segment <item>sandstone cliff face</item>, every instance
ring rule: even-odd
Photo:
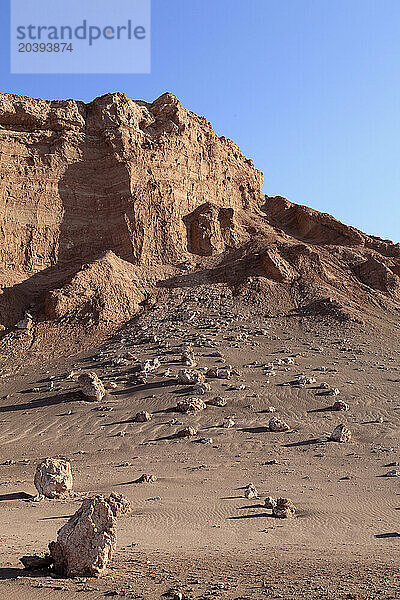
[[[293,203],[284,198],[262,195],[263,176],[230,140],[217,136],[207,120],[185,109],[172,94],[166,93],[152,103],[131,100],[122,93],[104,95],[88,104],[74,100],[48,101],[0,93],[0,325],[10,329],[33,303],[35,321],[82,322],[89,325],[120,323],[135,314],[156,288],[172,289],[180,286],[219,282],[234,288],[237,294],[265,305],[272,315],[278,305],[280,311],[349,318],[371,307],[398,310],[400,299],[400,246],[363,233],[341,223],[329,215]]]
[[[218,207],[239,209],[253,207],[262,201],[262,175],[240,152],[234,143],[215,134],[207,120],[184,109],[173,95],[166,93],[152,104],[132,101],[121,93],[102,96],[88,105],[72,100],[51,102],[4,94],[0,94],[0,145],[1,151],[0,188],[0,265],[6,277],[14,284],[37,272],[56,265],[88,261],[109,250],[128,262],[150,264],[182,260],[187,250],[187,228],[183,219],[207,201]]]

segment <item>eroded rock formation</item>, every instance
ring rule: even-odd
[[[96,326],[120,324],[135,315],[161,289],[216,282],[230,286],[249,301],[262,301],[270,314],[320,315],[342,321],[360,319],[373,310],[398,311],[400,299],[400,245],[365,234],[325,214],[293,203],[283,197],[267,197],[262,192],[263,176],[230,140],[216,135],[208,121],[184,108],[173,94],[167,93],[151,103],[131,100],[119,92],[100,97],[87,104],[74,100],[50,101],[0,93],[0,328],[8,332],[30,312],[30,327],[22,330],[34,339],[45,323],[63,323]]]

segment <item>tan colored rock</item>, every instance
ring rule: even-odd
[[[177,432],[176,436],[180,438],[186,438],[195,436],[198,434],[198,430],[192,426],[188,426]]]
[[[343,424],[340,424],[335,427],[330,437],[330,440],[342,443],[350,441],[352,435],[350,430]]]
[[[269,496],[265,498],[264,506],[269,509],[274,509],[274,508],[276,505],[276,499],[275,499],[272,497]]]
[[[193,413],[201,411],[205,409],[206,405],[201,399],[194,397],[190,397],[181,400],[177,402],[176,411],[184,413]]]
[[[58,532],[57,540],[49,544],[50,554],[54,562],[54,570],[58,575],[66,577],[78,577],[97,576],[103,574],[116,549],[116,517],[119,513],[121,503],[100,496],[84,500],[80,508]]]
[[[349,405],[345,402],[341,400],[337,400],[339,401],[335,401],[332,407],[332,410],[337,411],[348,411],[349,409]]]
[[[295,507],[293,503],[290,499],[281,497],[276,500],[275,506],[273,506],[272,511],[273,515],[278,518],[289,518],[295,516]]]
[[[365,284],[376,290],[388,293],[396,297],[400,297],[400,279],[390,267],[392,265],[387,265],[381,257],[376,257],[370,256],[367,260],[363,261],[355,266],[354,271],[360,280]]]
[[[189,347],[182,351],[181,357],[181,361],[185,366],[190,367],[194,367],[196,363],[195,362],[194,354],[192,349],[193,348]]]
[[[144,473],[138,478],[137,482],[140,483],[153,483],[157,481],[157,476],[152,474],[146,474]]]
[[[39,494],[49,498],[60,498],[68,496],[73,487],[73,480],[70,462],[62,458],[45,458],[37,467],[34,478],[34,484]]]
[[[230,208],[221,207],[217,204],[206,202],[184,218],[184,220],[187,230],[187,235],[188,249],[191,253],[202,256],[207,256],[222,253],[227,246],[232,246],[239,237],[243,236],[243,231],[234,218],[234,210]]]
[[[204,374],[194,370],[190,369],[181,369],[178,373],[178,382],[182,384],[193,385],[200,383],[204,383],[205,379]]]
[[[286,422],[278,417],[275,416],[270,419],[268,427],[269,427],[270,431],[275,432],[282,432],[289,431],[291,428]]]
[[[213,398],[212,399],[206,400],[206,404],[211,406],[222,407],[226,406],[227,402],[227,400],[226,399],[221,397],[222,396],[217,396]]]
[[[71,276],[64,279],[60,287],[47,292],[45,298],[45,316],[51,320],[61,320],[77,324],[96,325],[118,324],[129,319],[139,311],[140,304],[145,298],[145,289],[134,266],[117,256],[111,251],[106,251],[98,258],[84,265]]]
[[[213,378],[226,379],[230,379],[232,375],[232,366],[228,365],[224,367],[212,367],[207,370],[206,375],[208,377]]]
[[[146,373],[152,372],[161,366],[161,362],[158,357],[154,357],[156,358],[146,360],[142,362],[139,363],[140,370]]]
[[[247,499],[259,498],[258,494],[257,490],[253,483],[251,483],[245,488],[244,495]]]
[[[275,248],[265,250],[261,255],[261,263],[265,276],[277,282],[289,282],[296,278],[298,274],[294,268],[281,256],[276,248]]]
[[[340,390],[337,388],[330,388],[326,393],[326,395],[331,396],[336,396],[340,394]]]
[[[151,420],[152,419],[152,415],[148,412],[143,410],[137,413],[134,419],[135,422],[147,422]]]
[[[108,503],[113,513],[114,517],[120,517],[130,513],[131,511],[131,506],[130,502],[128,498],[122,494],[115,493],[111,493],[108,497],[105,497],[106,502]]]
[[[167,92],[153,102],[133,101],[121,93],[108,93],[86,104],[76,100],[45,100],[1,93],[0,98],[0,173],[7,209],[0,212],[0,327],[13,328],[33,302],[38,304],[48,321],[35,320],[35,333],[44,338],[51,320],[58,320],[56,328],[67,322],[85,326],[124,322],[153,303],[152,293],[159,282],[176,275],[177,264],[186,266],[189,280],[198,268],[197,257],[214,256],[214,262],[205,264],[203,281],[239,287],[249,303],[268,301],[268,310],[285,314],[294,309],[301,314],[319,315],[340,321],[350,320],[376,306],[375,290],[382,294],[382,310],[398,310],[400,295],[400,246],[363,233],[341,223],[329,215],[293,203],[280,196],[268,197],[262,193],[263,176],[233,142],[216,134],[207,120],[184,108],[173,94]]]
[[[227,416],[224,420],[222,424],[222,427],[228,429],[234,427],[235,423],[235,422],[232,416]]]
[[[215,133],[207,120],[184,108],[173,94],[167,93],[151,103],[133,101],[121,93],[111,93],[98,98],[87,104],[73,100],[48,101],[9,94],[0,94],[1,152],[5,159],[0,166],[0,180],[7,180],[7,210],[0,215],[0,270],[2,274],[2,286],[28,281],[23,294],[16,288],[0,301],[0,323],[13,326],[29,305],[35,282],[28,283],[34,274],[58,266],[52,275],[61,291],[74,265],[91,264],[103,253],[109,251],[132,266],[137,277],[146,272],[146,268],[187,259],[192,255],[220,252],[241,240],[250,240],[246,227],[236,223],[234,212],[258,206],[263,202],[262,175],[232,141]],[[79,303],[78,294],[68,292],[63,298],[50,294],[48,314],[68,314],[64,307],[70,303],[84,312],[86,303]],[[104,316],[112,319],[135,312],[139,297],[134,290],[130,300],[125,292],[120,295],[122,302]],[[90,299],[85,315],[90,315],[91,309],[103,320],[101,303],[84,283],[86,297]],[[55,138],[49,162],[49,142]],[[103,300],[107,303],[107,294],[101,294]],[[38,131],[42,141],[38,144]]]
[[[90,401],[101,401],[105,395],[106,391],[101,381],[98,377],[96,373],[92,372],[84,373],[79,376],[78,380],[81,386],[81,390],[86,399]]]

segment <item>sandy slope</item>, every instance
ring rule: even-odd
[[[133,598],[160,598],[167,590],[181,584],[188,598],[400,598],[397,575],[400,533],[399,517],[400,503],[399,479],[383,477],[392,462],[399,461],[400,403],[400,367],[398,338],[385,329],[382,336],[354,327],[344,331],[321,324],[264,318],[225,304],[224,311],[212,308],[189,292],[187,300],[180,307],[158,308],[124,329],[98,351],[77,355],[48,364],[20,368],[17,375],[2,377],[2,399],[0,404],[1,542],[0,595],[10,599],[101,598],[113,592]],[[100,580],[64,581],[44,575],[25,576],[17,559],[23,554],[43,551],[86,493],[121,491],[132,501],[133,514],[119,521],[118,550],[108,575]],[[173,410],[178,398],[191,391],[177,384],[173,376],[179,368],[179,345],[193,338],[198,366],[223,364],[210,354],[220,351],[226,361],[241,372],[230,380],[212,380],[210,397],[219,394],[229,399],[226,408],[209,407],[197,416],[180,415]],[[33,475],[36,462],[43,456],[65,455],[71,458],[77,496],[69,501],[28,502],[29,495],[34,494]],[[101,405],[109,411],[81,399],[76,382],[65,375],[92,367],[105,380],[117,380],[118,386]],[[291,497],[299,511],[294,520],[276,521],[262,504],[266,495]],[[140,360],[162,354],[162,366],[142,387],[128,382],[136,358]],[[170,438],[179,427],[167,424],[173,417],[199,428],[199,437],[212,437],[213,445]],[[342,421],[354,432],[350,444],[318,443],[316,439]],[[316,386],[324,380],[341,390],[340,398],[351,404],[348,414],[328,411],[335,398],[323,396]],[[294,430],[285,434],[268,432],[268,407],[273,405]],[[293,354],[296,364],[276,367],[276,377],[267,377],[260,365]],[[291,381],[298,372],[317,377],[317,384],[300,389],[280,384]],[[260,494],[260,501],[243,498],[243,487],[252,480]],[[132,423],[132,417],[142,408],[154,414],[150,423]],[[157,474],[158,482],[149,485],[133,483],[143,472]],[[219,427],[225,415],[235,415],[236,426],[229,430]],[[63,375],[48,392],[48,376]],[[112,360],[132,354],[116,366]],[[229,389],[242,383],[246,386],[244,390]],[[168,366],[173,374],[167,377],[162,374]],[[325,365],[326,374],[314,370]],[[155,333],[161,341],[151,340]]]

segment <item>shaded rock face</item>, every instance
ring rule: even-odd
[[[223,252],[228,247],[233,247],[239,235],[233,219],[235,211],[231,208],[224,208],[218,207],[208,202],[204,204],[188,215],[184,219],[187,230],[187,247],[189,252],[202,256],[206,256]]]
[[[71,471],[71,466],[68,460],[58,458],[47,458],[39,464],[36,470],[34,478],[34,484],[39,494],[53,499],[67,496],[72,489],[73,485],[73,479]]]
[[[391,269],[382,262],[372,257],[371,257],[355,266],[354,270],[357,277],[365,284],[374,289],[391,294],[400,298],[400,277],[395,273],[396,269],[396,265]]]
[[[103,573],[112,557],[116,547],[116,517],[126,513],[130,510],[129,502],[122,496],[112,494],[108,499],[102,496],[85,499],[79,509],[58,532],[57,541],[49,543],[50,554],[54,564],[54,569],[57,574],[67,577],[88,576],[97,576]]]
[[[296,278],[296,271],[279,253],[276,249],[267,249],[261,256],[261,263],[266,276],[270,279],[280,282],[289,282]]]

